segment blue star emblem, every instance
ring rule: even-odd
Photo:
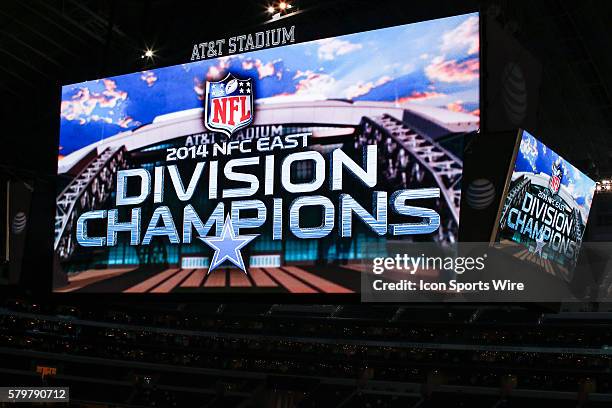
[[[246,268],[240,250],[260,234],[248,235],[235,235],[231,218],[228,214],[222,230],[221,236],[217,237],[197,237],[202,241],[215,250],[215,252],[211,261],[207,274],[211,272],[227,260],[239,268],[246,274]]]

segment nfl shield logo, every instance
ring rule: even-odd
[[[205,111],[205,127],[212,131],[224,133],[229,137],[234,133],[239,130],[246,127],[252,123],[254,115],[253,102],[253,82],[251,78],[247,79],[241,79],[234,77],[230,72],[222,81],[206,81],[206,88]]]
[[[549,189],[553,195],[557,194],[560,188],[561,183],[563,174],[560,160],[557,160],[553,165],[551,175],[548,186]]]

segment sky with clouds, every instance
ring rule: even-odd
[[[451,110],[479,115],[479,35],[477,14],[463,15],[330,38],[151,70],[64,86],[62,90],[60,138],[60,157],[102,139],[150,122],[159,115],[203,106],[203,92],[206,80],[220,80],[228,71],[241,78],[252,77],[255,81],[257,104],[306,100],[341,99],[419,103]]]

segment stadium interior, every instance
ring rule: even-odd
[[[0,220],[2,267],[0,283],[0,386],[70,386],[70,407],[341,407],[394,408],[463,407],[467,408],[612,407],[612,304],[595,302],[567,303],[379,303],[335,302],[333,297],[241,298],[242,288],[268,282],[280,294],[359,290],[359,273],[351,262],[363,245],[375,243],[358,230],[353,244],[343,247],[329,273],[316,266],[329,242],[322,240],[318,246],[300,246],[298,240],[260,241],[254,255],[280,254],[299,266],[277,268],[284,280],[270,281],[270,266],[246,278],[236,269],[222,270],[223,278],[203,275],[200,265],[167,266],[179,262],[180,253],[164,254],[165,263],[152,275],[144,274],[134,281],[130,260],[158,257],[153,247],[144,255],[122,244],[98,257],[80,256],[63,237],[62,222],[56,218],[56,198],[72,181],[57,175],[60,91],[62,85],[189,62],[194,43],[285,25],[296,25],[300,42],[477,11],[495,22],[542,65],[535,118],[539,138],[598,183],[584,241],[601,242],[612,241],[612,52],[612,6],[592,0],[422,2],[347,0],[316,1],[182,2],[155,0],[3,0],[0,5],[0,112],[3,147],[0,153],[0,211],[8,212],[7,181],[24,185],[30,193],[26,235],[18,281],[8,285],[8,234],[18,228],[7,217]],[[335,145],[357,150],[374,139],[388,148],[380,169],[390,187],[437,183],[442,189],[440,239],[456,240],[459,233],[460,158],[465,147],[460,136],[479,129],[477,122],[438,140],[439,124],[416,115],[395,119],[389,115],[364,115],[359,104],[333,100],[336,105],[349,105],[357,121],[339,123],[319,118],[316,124],[302,119],[280,120],[261,121],[259,127],[283,125],[287,133],[307,131],[324,135],[321,152]],[[110,144],[99,162],[89,156],[79,158],[69,174],[75,176],[91,165],[110,169],[120,161],[152,169],[178,134],[126,148]],[[60,261],[53,251],[54,245],[79,260],[79,270],[95,269],[106,258],[127,269],[102,277],[72,276],[68,267],[59,275],[52,272]],[[226,288],[210,301],[202,293],[180,297],[187,287],[205,288]],[[85,293],[110,287],[132,294],[108,296]],[[411,164],[434,150],[431,168]],[[450,163],[443,178],[436,175],[435,160]],[[311,167],[297,170],[296,177],[311,177]],[[482,98],[480,112],[495,102]],[[406,147],[410,143],[426,146],[422,151]],[[107,200],[113,192],[110,186],[100,199]],[[161,299],[144,292],[165,292]],[[188,118],[168,118],[193,125]]]

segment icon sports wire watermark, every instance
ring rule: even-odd
[[[486,243],[457,243],[449,245],[395,241],[382,246],[374,244],[365,248],[364,260],[361,266],[361,301],[366,302],[425,302],[429,301],[504,302],[523,302],[578,301],[593,300],[612,301],[612,243],[585,243],[581,260],[572,271],[534,248],[527,248],[508,241],[494,244]]]

